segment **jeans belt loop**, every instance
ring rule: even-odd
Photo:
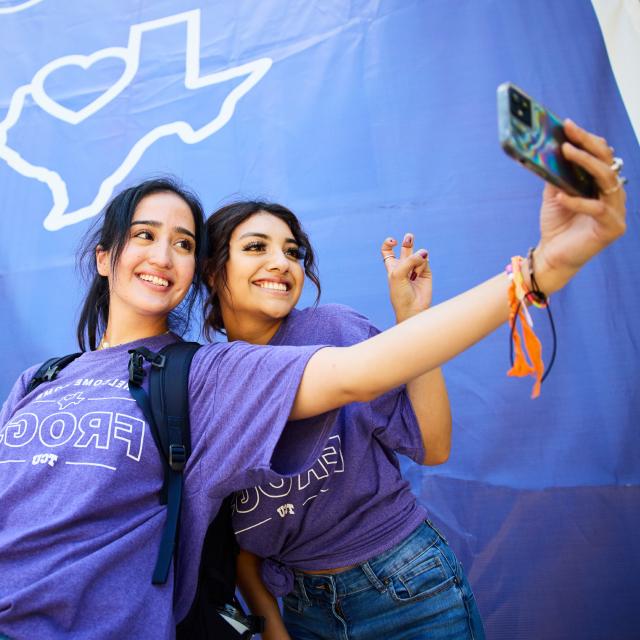
[[[448,541],[446,538],[433,523],[431,520],[427,519],[426,521],[425,519],[426,524],[431,528],[446,545],[449,545]]]
[[[295,572],[295,579],[298,585],[298,587],[300,594],[306,606],[310,604],[310,600],[306,591],[304,583],[305,577],[304,573]]]
[[[384,593],[387,588],[387,582],[380,579],[375,572],[368,561],[359,566],[361,566],[363,571],[371,583],[380,593]]]

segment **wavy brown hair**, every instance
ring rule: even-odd
[[[204,309],[204,329],[206,337],[211,338],[213,332],[225,333],[220,302],[217,292],[228,288],[226,273],[226,264],[229,258],[229,249],[231,236],[236,227],[250,217],[258,213],[268,213],[280,219],[288,225],[297,244],[304,249],[303,267],[306,275],[316,288],[317,292],[315,303],[319,301],[321,290],[315,255],[309,239],[296,215],[292,211],[280,204],[260,201],[239,201],[225,206],[212,213],[206,223],[206,234],[207,256],[204,263],[203,281],[208,293]]]

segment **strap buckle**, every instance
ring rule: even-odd
[[[54,380],[56,376],[59,369],[58,365],[54,364],[49,367],[43,375],[42,373],[41,380],[43,382],[48,382]]]
[[[143,361],[144,359],[142,355],[135,350],[129,351],[130,355],[128,366],[129,378],[129,384],[139,387],[142,383],[144,376]]]
[[[186,449],[184,445],[171,444],[169,447],[169,465],[172,470],[180,472],[183,471],[186,463]]]
[[[166,359],[166,356],[161,354],[156,354],[156,357],[150,360],[150,361],[152,365],[153,366],[157,368],[164,368]]]

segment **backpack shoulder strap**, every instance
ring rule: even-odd
[[[191,452],[191,445],[189,415],[189,398],[188,381],[190,368],[193,357],[201,345],[194,342],[177,342],[166,346],[159,353],[164,359],[162,367],[152,367],[149,382],[149,398],[154,420],[159,428],[159,438],[162,451],[170,467],[179,465],[182,458],[185,463]]]
[[[184,468],[191,450],[188,381],[191,362],[200,345],[192,342],[178,342],[166,346],[157,354],[143,348],[131,350],[129,387],[134,398],[141,408],[148,422],[161,455],[165,472],[161,500],[161,504],[167,504],[167,517],[152,578],[152,584],[164,584],[167,580],[172,558],[175,552],[182,494]],[[141,386],[143,378],[142,358],[152,363],[149,375],[149,392],[147,396]]]
[[[26,391],[28,394],[42,383],[51,381],[55,379],[60,371],[82,354],[82,351],[64,356],[51,358],[44,362],[35,373],[30,381]]]

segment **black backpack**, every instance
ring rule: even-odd
[[[166,346],[157,354],[143,347],[130,351],[129,370],[129,391],[140,407],[149,425],[164,465],[164,482],[160,497],[161,504],[167,504],[167,517],[152,578],[153,584],[165,584],[173,558],[175,564],[184,467],[191,452],[189,416],[188,377],[192,359],[200,344],[191,342],[177,342]],[[231,496],[227,496],[207,531],[204,542],[195,597],[188,614],[176,627],[176,639],[181,640],[245,640],[264,630],[264,619],[257,616],[246,616],[235,595],[236,571],[235,566],[238,549],[231,523]],[[82,354],[77,353],[45,361],[34,375],[27,389],[27,394],[42,383],[54,380],[60,371]],[[143,368],[144,360],[151,363],[148,394],[141,388],[145,373]]]

